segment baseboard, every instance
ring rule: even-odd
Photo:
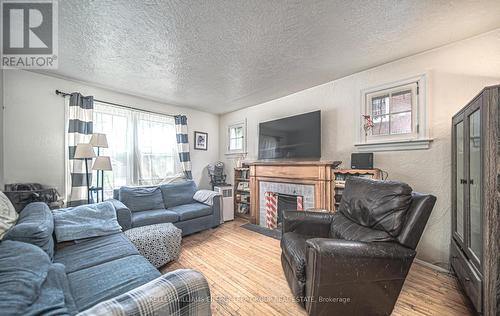
[[[446,269],[433,264],[422,260],[417,258],[415,258],[414,261],[422,265],[437,271],[440,272],[450,274],[448,273],[452,273],[450,271]]]

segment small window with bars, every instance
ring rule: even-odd
[[[228,127],[227,151],[227,154],[238,154],[246,152],[246,122],[242,122],[236,123],[229,126]]]
[[[241,126],[234,126],[236,127],[231,127],[229,133],[229,150],[231,151],[238,150],[242,150],[243,148],[243,142],[244,138],[243,131],[243,127]]]
[[[366,102],[366,107],[364,117],[371,121],[369,125],[365,125],[366,140],[384,140],[411,137],[418,133],[417,108],[418,82],[405,85],[368,93],[365,94]]]

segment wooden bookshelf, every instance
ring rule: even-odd
[[[247,164],[243,164],[241,168],[234,168],[234,209],[235,217],[245,218],[243,219],[251,220],[250,211],[251,202],[250,193],[250,169]]]
[[[332,211],[335,211],[339,206],[344,188],[345,188],[345,181],[348,177],[353,176],[362,177],[372,179],[382,179],[382,173],[380,169],[332,169],[333,176],[334,182],[333,195],[333,201],[332,205],[333,207]]]

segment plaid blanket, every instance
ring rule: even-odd
[[[78,314],[78,316],[93,316],[106,315],[117,316],[132,315],[136,316],[151,315],[175,315],[179,316],[196,315],[211,315],[210,302],[211,302],[210,291],[207,281],[202,274],[196,271],[187,269],[180,269],[175,271],[168,273],[150,282],[117,297],[100,303],[93,307]]]

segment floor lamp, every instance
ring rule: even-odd
[[[97,171],[98,175],[100,170],[101,172],[101,186],[98,181],[97,184],[97,192],[102,189],[101,198],[102,202],[104,199],[104,171],[111,171],[112,167],[110,157],[106,156],[98,156],[94,162],[92,169]],[[97,202],[99,202],[99,196],[97,193]]]
[[[74,159],[77,159],[84,160],[85,168],[86,179],[87,191],[87,201],[89,205],[90,203],[90,179],[88,169],[88,160],[93,158],[96,157],[95,153],[91,144],[90,144],[81,143],[77,145],[74,156]]]
[[[93,133],[91,138],[90,143],[93,147],[97,147],[97,156],[101,155],[100,154],[100,148],[108,148],[108,144],[106,134],[102,133]],[[96,194],[97,196],[97,203],[99,200],[99,171],[97,171],[97,182],[96,180],[97,186]],[[103,196],[102,195],[101,200],[103,200]],[[104,193],[102,190],[102,194]],[[98,169],[93,169],[96,170]]]

